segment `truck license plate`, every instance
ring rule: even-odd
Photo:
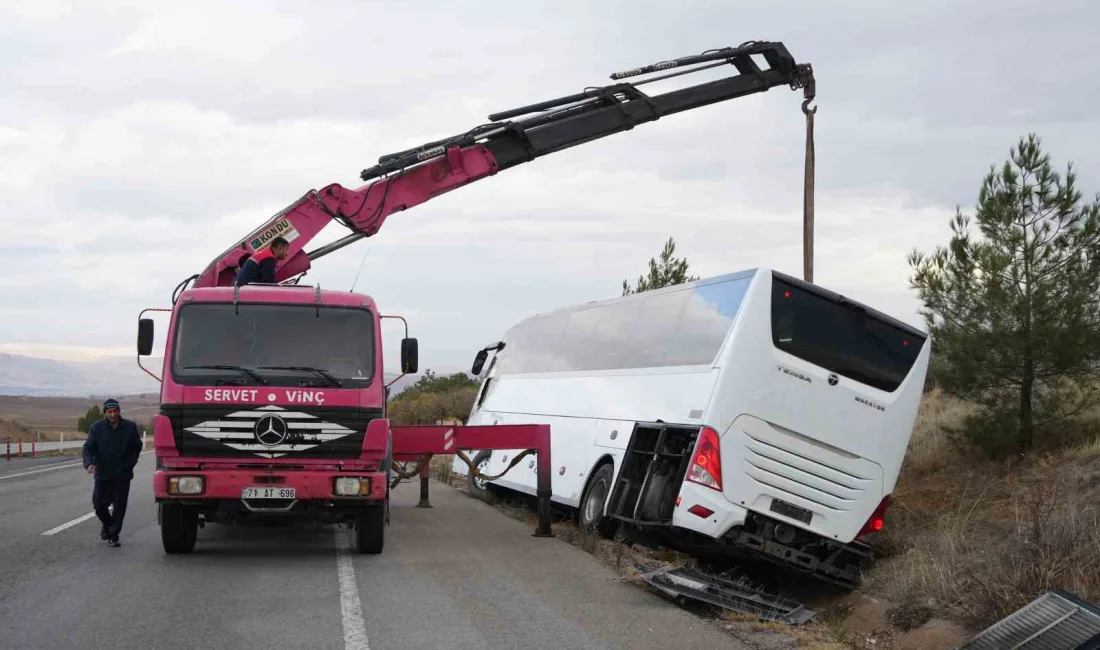
[[[241,499],[292,499],[296,498],[296,488],[274,487],[245,487],[242,491]]]

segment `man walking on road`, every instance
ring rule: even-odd
[[[130,483],[133,478],[133,469],[138,461],[142,448],[142,443],[136,424],[132,421],[121,418],[118,400],[108,399],[103,403],[104,418],[93,423],[89,428],[86,441],[83,446],[83,464],[87,471],[95,477],[92,499],[96,515],[102,523],[100,538],[108,541],[111,547],[120,547],[119,536],[127,506]],[[113,512],[107,508],[113,505]]]

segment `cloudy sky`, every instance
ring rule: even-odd
[[[815,281],[919,325],[906,254],[945,242],[955,206],[972,207],[982,176],[1024,133],[1038,132],[1060,169],[1072,159],[1087,199],[1100,189],[1100,60],[1094,40],[1100,5],[1089,1],[885,2],[658,2],[291,1],[186,2],[5,0],[0,11],[0,260],[0,350],[62,359],[131,352],[139,309],[168,305],[175,285],[307,190],[335,182],[358,187],[358,173],[381,155],[481,125],[489,113],[609,83],[610,72],[751,40],[782,40],[800,62],[812,62],[818,82]],[[373,294],[385,312],[405,315],[421,342],[421,368],[466,368],[477,348],[500,337],[513,322],[534,312],[618,295],[623,278],[635,278],[671,235],[698,275],[708,276],[763,265],[801,276],[801,221],[804,130],[800,92],[782,88],[668,118],[530,163],[390,218],[378,236],[323,259],[307,278],[328,288],[355,289]],[[387,347],[387,367],[396,367],[396,327]],[[316,244],[346,234],[333,223]]]

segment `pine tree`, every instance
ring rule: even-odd
[[[104,417],[103,413],[99,405],[95,404],[88,408],[84,416],[78,418],[77,427],[77,432],[86,433],[91,425]]]
[[[1095,376],[1100,348],[1096,335],[1100,317],[1100,197],[1093,204],[1082,204],[1072,164],[1068,165],[1064,180],[1056,173],[1035,134],[1019,140],[999,172],[994,166],[982,182],[975,213],[978,235],[970,232],[971,220],[958,210],[951,221],[952,238],[928,257],[914,249],[908,260],[915,274],[910,279],[924,306],[922,312],[933,338],[935,382],[947,392],[980,403],[983,411],[966,423],[962,433],[995,454],[1031,449],[1037,428],[1076,413],[1092,403],[1097,393],[1088,389],[1087,381]]]
[[[675,251],[675,242],[671,236],[665,244],[660,256],[660,263],[655,259],[651,258],[649,262],[648,276],[639,276],[635,288],[631,288],[625,279],[622,284],[622,296],[673,285],[693,281],[699,279],[688,275],[688,263],[686,258],[677,259],[672,256]]]

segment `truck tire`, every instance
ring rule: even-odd
[[[483,481],[477,480],[471,471],[467,476],[468,491],[471,496],[484,501],[488,496],[488,484]],[[479,471],[483,471],[487,469],[492,450],[482,450],[475,455],[471,462]]]
[[[618,521],[604,516],[604,509],[610,495],[613,483],[613,465],[605,462],[594,472],[582,496],[577,513],[579,527],[585,532],[595,532],[604,539],[609,539],[613,538],[618,527]]]
[[[191,508],[172,503],[160,504],[160,525],[163,549],[168,554],[181,554],[190,553],[193,549],[197,540],[198,520],[197,512]]]
[[[355,521],[352,538],[354,552],[358,554],[379,554],[383,551],[388,505],[384,504],[364,508]]]

